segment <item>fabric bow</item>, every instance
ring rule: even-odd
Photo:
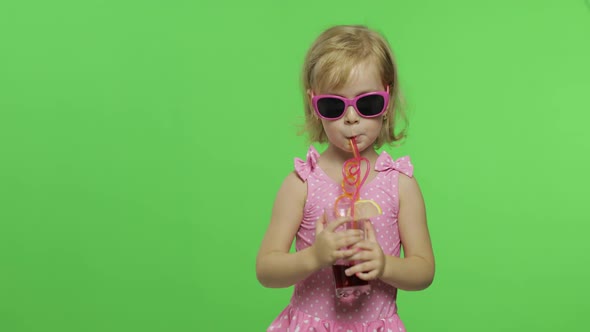
[[[299,158],[295,158],[295,169],[300,178],[305,181],[311,173],[316,167],[317,161],[319,158],[319,154],[316,149],[311,145],[307,153],[306,160],[304,161]]]
[[[395,170],[408,176],[409,177],[413,177],[413,166],[408,156],[401,157],[394,161],[387,153],[388,152],[383,152],[381,156],[378,159],[375,166],[375,170],[381,172]]]

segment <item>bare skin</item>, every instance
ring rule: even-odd
[[[263,239],[257,258],[256,267],[257,277],[261,284],[267,287],[289,287],[302,280],[317,271],[333,264],[339,259],[348,259],[362,262],[346,270],[347,275],[355,274],[363,280],[379,279],[399,289],[408,290],[420,290],[430,286],[434,276],[434,257],[427,225],[424,201],[417,180],[400,174],[398,187],[399,191],[399,210],[398,221],[400,237],[404,251],[404,258],[385,255],[375,235],[373,227],[368,223],[366,237],[358,230],[335,232],[336,227],[347,220],[341,219],[325,225],[322,219],[316,221],[316,240],[311,246],[298,252],[290,253],[290,248],[302,219],[302,213],[307,193],[307,185],[293,171],[285,179],[276,197],[269,226]],[[340,170],[344,161],[352,157],[352,152],[348,143],[351,136],[356,136],[362,156],[368,158],[373,165],[378,156],[373,146],[383,123],[382,116],[368,119],[360,116],[351,105],[342,118],[334,121],[321,120],[330,144],[318,161],[320,166],[337,184],[342,180]],[[336,91],[321,91],[316,93],[335,94],[351,98],[368,91],[376,91],[383,88],[378,72],[370,63],[359,69],[364,75],[357,75],[344,87]],[[353,246],[348,250],[339,250],[348,246]],[[375,176],[373,169],[368,179]]]

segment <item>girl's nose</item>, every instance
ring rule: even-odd
[[[344,119],[346,124],[354,124],[359,122],[359,116],[353,106],[350,106],[346,109]]]

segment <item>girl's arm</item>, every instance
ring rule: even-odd
[[[424,201],[418,184],[414,178],[410,178],[404,175],[400,174],[399,179],[399,194],[400,200],[399,204],[400,208],[398,217],[398,221],[400,236],[404,251],[404,258],[385,255],[385,261],[383,273],[379,279],[399,289],[408,290],[421,290],[426,288],[432,283],[434,276],[434,257],[431,242],[427,225]]]
[[[273,208],[270,224],[264,237],[257,257],[256,266],[257,277],[262,286],[275,288],[288,287],[305,278],[319,268],[313,257],[309,248],[296,253],[289,253],[295,235],[302,219],[302,214],[307,188],[306,184],[293,172],[287,176],[278,192]]]
[[[330,265],[339,259],[348,259],[356,253],[356,249],[341,250],[341,248],[349,247],[363,240],[363,231],[352,229],[336,232],[336,228],[351,219],[349,218],[340,218],[325,225],[323,219],[317,220],[315,227],[316,234],[314,243],[310,247],[294,253],[289,252],[292,243],[302,218],[303,208],[307,194],[307,185],[294,173],[290,173],[283,183],[275,201],[270,222],[256,259],[256,276],[263,286],[276,288],[281,287],[288,287],[307,277],[322,268]]]
[[[256,266],[257,278],[263,286],[275,288],[288,287],[307,277],[314,272],[324,267],[332,264],[338,259],[347,258],[355,254],[355,249],[343,250],[339,249],[354,244],[362,240],[362,232],[358,230],[350,230],[335,232],[336,228],[348,220],[347,218],[341,218],[324,226],[323,219],[316,221],[315,242],[309,247],[296,253],[290,253],[290,248],[301,221],[306,196],[307,187],[305,183],[301,181],[295,173],[291,173],[285,180],[277,195],[273,209],[270,224],[264,237],[257,257]]]

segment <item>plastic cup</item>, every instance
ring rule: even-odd
[[[339,260],[334,263],[332,267],[335,284],[336,297],[343,299],[353,299],[359,296],[363,293],[368,293],[370,290],[369,282],[361,279],[355,275],[347,276],[344,271],[357,263],[357,262],[346,260]],[[324,213],[326,223],[329,223],[337,219],[350,216],[350,203],[340,202],[336,208],[333,206],[325,208]],[[337,228],[336,231],[339,231],[351,229],[360,229],[365,231],[365,221],[368,219],[357,220],[353,218],[353,220],[345,223]],[[341,248],[345,250],[349,248]]]

